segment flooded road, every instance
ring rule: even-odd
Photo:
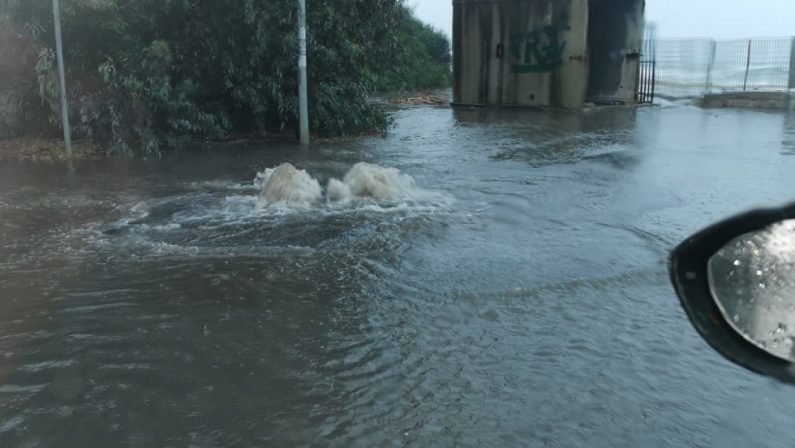
[[[0,447],[179,447],[352,446],[591,447],[779,447],[792,445],[795,390],[740,370],[709,349],[688,323],[666,278],[666,253],[684,237],[727,214],[795,199],[795,118],[780,114],[673,107],[579,113],[455,111],[448,108],[409,108],[397,111],[394,131],[385,138],[316,145],[310,151],[278,144],[171,153],[158,160],[79,162],[71,172],[59,164],[8,163],[0,167]],[[340,179],[359,161],[400,169],[425,194],[386,201],[321,202],[292,209],[262,207],[255,175],[287,161],[326,185],[331,177]]]

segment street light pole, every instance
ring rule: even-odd
[[[53,5],[57,60],[58,64],[58,70],[60,90],[61,109],[62,121],[66,154],[68,158],[72,158],[72,153],[70,129],[68,113],[68,107],[66,86],[62,39],[60,8],[60,0],[53,0]]]
[[[299,4],[299,28],[298,32],[299,54],[298,58],[299,78],[299,101],[300,143],[303,145],[308,145],[310,141],[309,132],[308,102],[307,69],[307,49],[306,26],[306,0],[298,0]]]

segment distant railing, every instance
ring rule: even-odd
[[[653,104],[655,97],[656,59],[656,26],[649,24],[646,29],[645,35],[641,52],[641,56],[639,61],[638,80],[638,85],[636,99],[637,104]]]
[[[707,39],[656,40],[656,94],[666,97],[699,97],[710,93],[756,91],[784,91],[795,88],[795,38],[759,38],[753,39],[722,41]]]

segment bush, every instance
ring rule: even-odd
[[[432,88],[448,87],[452,82],[451,66],[452,58],[450,42],[446,34],[419,20],[411,9],[401,6],[399,13],[397,35],[398,46],[396,66],[395,70],[384,70],[379,67],[374,67],[372,78],[377,91],[395,91],[410,90],[414,91]]]
[[[6,18],[0,17],[0,139],[12,138],[36,130],[47,130],[48,126],[47,115],[47,110],[36,98],[36,93],[38,86],[34,74],[37,61],[37,47],[30,37],[14,32],[11,26]]]
[[[67,74],[73,130],[77,136],[89,137],[119,153],[156,154],[161,146],[205,139],[222,139],[232,132],[283,131],[296,129],[297,105],[297,9],[295,0],[266,1],[250,0],[61,0]],[[405,11],[401,0],[312,0],[308,12],[310,114],[312,130],[323,137],[386,129],[388,122],[385,112],[367,101],[374,72],[394,71],[398,62],[398,25]],[[51,0],[0,0],[0,15],[8,15],[16,33],[39,42],[35,60],[35,88],[26,90],[24,104],[28,113],[35,110],[34,103],[46,106],[51,127],[58,127],[59,108],[55,58],[49,43],[53,42]]]

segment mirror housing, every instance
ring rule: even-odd
[[[708,266],[710,258],[733,240],[745,234],[763,230],[775,223],[795,218],[795,203],[781,208],[755,210],[723,221],[702,230],[679,245],[672,253],[669,259],[669,271],[674,288],[688,317],[698,332],[712,347],[729,360],[756,373],[772,377],[795,386],[795,366],[790,362],[766,352],[743,337],[725,319],[710,288],[708,272]]]

